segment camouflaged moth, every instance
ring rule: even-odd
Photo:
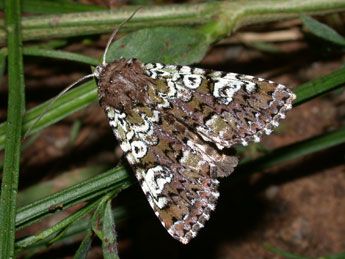
[[[84,77],[65,89],[53,102],[66,91],[85,78],[97,77],[99,101],[109,120],[110,125],[150,204],[159,219],[170,235],[184,244],[194,238],[210,217],[210,212],[214,210],[219,194],[217,190],[219,183],[218,179],[230,175],[238,163],[237,157],[226,155],[223,150],[237,144],[246,145],[250,142],[259,142],[262,135],[271,133],[281,119],[285,118],[285,113],[291,109],[295,94],[283,85],[252,76],[176,65],[166,65],[158,63],[143,63],[136,59],[120,59],[107,64],[105,58],[110,44],[121,26],[134,16],[135,12],[114,31],[109,40],[103,56],[102,64],[98,65],[93,73]]]
[[[117,29],[110,39],[103,58],[103,63],[95,68],[94,76],[98,79],[98,89],[99,101],[109,120],[110,125],[150,204],[159,219],[170,235],[184,244],[194,238],[210,217],[210,212],[214,210],[219,194],[217,190],[219,183],[218,178],[230,175],[238,163],[237,157],[225,155],[222,150],[237,144],[247,145],[250,141],[258,142],[263,134],[270,134],[291,107],[296,95],[283,85],[251,76],[176,65],[168,65],[157,63],[143,63],[136,59],[120,59],[107,64],[105,58],[108,47],[117,31]]]

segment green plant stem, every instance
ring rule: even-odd
[[[60,13],[77,12],[88,11],[103,10],[107,8],[96,5],[84,4],[76,2],[64,1],[58,1],[36,0],[26,0],[21,2],[21,4],[22,12],[39,13]],[[0,0],[0,9],[2,10],[4,7],[4,0]]]
[[[90,218],[87,217],[80,219],[69,227],[65,232],[63,236],[58,240],[56,244],[69,242],[70,240],[74,239],[75,236],[80,235],[87,233],[87,236],[90,232],[91,228],[90,223]],[[122,206],[116,206],[113,210],[114,218],[115,222],[121,222],[127,220],[130,216],[126,208]],[[43,242],[39,242],[36,244],[28,246],[20,251],[22,252],[30,249],[33,251],[39,248],[45,248],[50,245],[50,240],[44,240]],[[138,207],[138,202],[135,202],[133,206]],[[99,204],[102,198],[101,198],[95,203]],[[90,204],[94,202],[91,200]],[[88,244],[81,245],[82,246],[87,245]],[[18,253],[17,256],[21,256]],[[92,234],[91,237],[89,236],[92,240]],[[79,257],[73,257],[76,258],[81,258]],[[111,192],[112,190],[108,191]],[[86,241],[88,240],[83,239]],[[83,251],[86,253],[88,252]]]
[[[112,190],[121,190],[130,186],[132,182],[123,166],[109,171],[76,185],[67,188],[59,192],[37,201],[19,209],[16,218],[17,230],[38,221],[57,212],[57,211],[49,209],[53,206],[58,208],[62,206],[64,210],[79,203],[87,201],[96,197],[98,197]]]
[[[235,31],[243,27],[250,25],[290,19],[298,17],[298,13],[306,13],[312,15],[325,15],[337,9],[338,13],[340,8],[345,8],[345,2],[341,0],[333,0],[329,1],[321,0],[305,0],[307,1],[291,0],[287,1],[281,0],[267,0],[261,1],[250,0],[246,1],[225,1],[220,5],[220,9],[217,18],[214,17],[203,26],[202,30],[206,34],[209,44],[231,34]]]
[[[8,92],[8,118],[6,126],[6,135],[4,165],[3,176],[1,189],[0,212],[0,258],[14,258],[15,223],[16,209],[16,201],[18,189],[19,168],[21,141],[22,119],[25,109],[25,99],[24,88],[23,67],[20,22],[21,15],[20,8],[20,0],[7,0],[5,9],[6,13],[5,24],[5,28],[8,34]]]
[[[72,223],[86,215],[96,208],[99,204],[99,202],[104,198],[101,198],[87,205],[70,216],[64,219],[60,222],[53,226],[36,235],[30,236],[16,243],[17,251],[18,252],[28,246],[30,246],[40,241],[45,239],[58,232],[66,228],[72,224]]]
[[[345,8],[345,2],[342,0],[307,0],[303,1],[297,0],[264,0],[260,1],[252,0],[239,0],[235,1],[212,2],[193,4],[158,6],[151,6],[148,8],[144,8],[138,12],[131,22],[125,25],[122,31],[146,27],[161,26],[185,25],[196,26],[205,25],[202,29],[207,36],[210,43],[226,35],[230,35],[235,30],[248,25],[287,19],[298,17],[298,13],[315,14],[320,15],[330,13]],[[79,13],[24,17],[22,22],[23,28],[23,40],[28,40],[57,37],[66,37],[82,35],[105,33],[113,30],[115,26],[127,18],[137,7],[127,7],[114,10]],[[0,42],[6,41],[6,36],[5,32],[0,30]]]

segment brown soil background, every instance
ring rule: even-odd
[[[129,218],[117,225],[120,258],[282,258],[263,248],[263,243],[301,255],[315,257],[328,255],[345,251],[345,145],[341,145],[253,174],[250,178],[239,180],[231,176],[221,182],[221,194],[217,208],[207,225],[192,242],[186,246],[180,244],[169,236],[154,214],[137,185],[122,192],[116,199],[116,205],[138,204],[137,208]],[[44,130],[36,142],[22,154],[20,189],[23,190],[32,185],[52,179],[56,191],[68,184],[69,179],[54,181],[62,172],[90,165],[96,165],[102,163],[111,163],[115,165],[121,154],[105,117],[96,103],[87,108]],[[286,85],[293,89],[303,83],[327,74],[340,68],[344,62],[345,56],[337,48],[314,38],[310,41],[303,37],[300,39],[271,44],[283,50],[285,54],[275,54],[265,53],[242,43],[220,43],[212,48],[199,66],[219,70],[250,74],[266,78]],[[266,136],[262,141],[263,146],[269,150],[328,132],[345,125],[345,91],[337,90],[299,106],[290,111],[278,130],[270,136]],[[59,91],[70,83],[90,72],[90,67],[76,63],[50,59],[25,57],[25,79],[27,90],[27,108],[30,108],[56,95]],[[66,243],[51,247],[33,258],[71,258],[76,250],[81,239],[77,238],[74,243]],[[104,35],[91,45],[80,44],[78,40],[63,49],[99,58],[109,35]],[[21,231],[20,236],[36,233],[63,218],[74,208]],[[255,30],[264,32],[276,29],[301,28],[298,21],[280,23],[248,28],[242,32]],[[0,89],[0,118],[2,122],[6,119],[7,78],[5,77]],[[71,129],[75,119],[81,119],[83,126],[80,133],[72,146],[68,144]],[[102,258],[100,242],[96,240],[89,254],[89,258]]]

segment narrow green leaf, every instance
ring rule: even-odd
[[[294,102],[294,106],[301,104],[307,101],[320,95],[340,87],[343,87],[345,84],[345,68],[342,68],[332,73],[317,79],[308,82],[300,86],[296,89],[294,90],[295,94],[296,92],[297,98]]]
[[[59,173],[54,179],[38,183],[23,190],[19,192],[18,197],[17,203],[19,208],[23,207],[29,204],[44,198],[57,192],[63,189],[67,188],[91,178],[99,175],[109,169],[111,165],[106,165],[98,164],[100,165],[88,166],[84,168],[79,168],[66,172]]]
[[[3,75],[5,71],[7,55],[7,48],[2,48],[0,51],[0,86],[2,83]]]
[[[274,253],[282,256],[287,259],[312,259],[309,257],[307,257],[296,255],[292,253],[284,251],[269,245],[270,244],[265,243],[264,246],[267,249]]]
[[[84,84],[69,91],[56,101],[42,118],[35,126],[31,131],[29,135],[30,135],[58,121],[79,110],[85,107],[98,100],[97,94],[97,90],[96,85],[94,79]],[[33,124],[43,111],[44,111],[51,101],[51,99],[44,103],[37,106],[25,113],[23,120],[23,133]],[[6,128],[6,122],[0,124],[0,150],[3,149],[6,138],[5,130]]]
[[[48,49],[52,49],[59,48],[66,46],[68,44],[68,40],[64,39],[55,39],[57,40],[52,40],[45,42],[41,42],[30,46],[32,47]]]
[[[70,52],[58,50],[53,50],[34,47],[25,47],[23,51],[24,56],[25,55],[46,57],[59,59],[68,60],[84,63],[96,66],[98,65],[98,60],[87,56]]]
[[[3,176],[1,188],[0,207],[0,258],[14,258],[15,224],[17,192],[18,192],[19,170],[21,143],[22,118],[25,109],[24,74],[23,68],[21,30],[21,17],[20,0],[6,0],[5,11],[6,15],[5,20],[5,28],[7,32],[8,50],[8,112],[6,128],[6,134]]]
[[[93,231],[97,236],[101,241],[103,238],[103,234],[102,230],[100,226],[100,221],[104,216],[105,209],[107,198],[105,195],[99,203],[95,211],[92,216],[91,221],[91,226]]]
[[[119,258],[116,239],[116,232],[114,218],[111,207],[111,200],[109,200],[106,205],[104,214],[103,219],[103,225],[102,229],[103,233],[102,245],[103,255],[105,259],[117,259]]]
[[[79,87],[73,89],[69,91],[56,101],[42,118],[35,126],[32,130],[31,134],[62,119],[75,112],[87,106],[98,99],[97,96],[97,90],[96,85],[94,80],[84,83]],[[23,125],[23,131],[25,132],[36,120],[46,108],[50,104],[51,100],[49,100],[42,104],[37,106],[26,113],[24,118]]]
[[[56,245],[70,243],[75,241],[77,236],[88,234],[90,230],[92,234],[92,228],[91,229],[90,217],[87,216],[77,221],[68,228],[67,233],[54,244]],[[113,210],[113,214],[116,222],[126,221],[129,217],[134,217],[134,215],[129,215],[128,208],[126,204],[126,207],[118,207]],[[130,211],[135,211],[139,212],[135,215],[139,215],[141,212],[141,206],[144,206],[146,208],[147,205],[143,200],[139,202],[135,200],[132,205],[129,205],[134,208]],[[40,242],[39,246],[37,244],[33,247],[29,247],[24,251],[26,252],[30,250],[35,250],[41,245],[41,249],[49,246],[49,240],[45,240],[44,242]],[[92,240],[94,238],[94,234],[91,235]]]
[[[127,171],[122,166],[108,171],[93,178],[63,190],[40,200],[32,203],[18,210],[16,219],[17,230],[42,219],[57,212],[51,208],[66,209],[79,203],[87,201],[96,197],[99,197],[112,190],[117,192],[130,186],[132,182],[129,178]]]
[[[75,255],[74,254],[74,259],[86,259],[91,246],[93,234],[92,229],[90,228],[85,236],[78,249]]]
[[[98,237],[101,240],[103,240],[103,230],[101,227],[100,221],[104,218],[105,210],[107,203],[112,197],[120,191],[121,190],[114,190],[112,191],[107,193],[103,196],[98,205],[91,219],[91,226],[94,232]]]
[[[80,133],[80,131],[82,127],[82,122],[81,118],[79,118],[75,120],[73,124],[72,128],[70,132],[69,141],[69,146],[72,147],[78,137]]]
[[[56,231],[55,236],[55,237],[48,241],[48,243],[49,245],[53,244],[63,238],[65,234],[66,234],[68,230],[74,222],[75,221],[79,220],[79,218],[74,218],[74,221],[70,221],[72,222],[69,224],[67,224],[60,229]]]
[[[344,259],[345,257],[345,252],[340,253],[327,256],[321,257],[318,259]]]
[[[99,199],[85,206],[84,207],[73,214],[62,220],[60,222],[36,235],[33,235],[25,238],[17,242],[16,241],[16,246],[17,252],[21,251],[23,249],[36,244],[47,239],[51,239],[51,236],[54,235],[58,234],[59,232],[75,222],[89,213],[97,207],[101,199]]]
[[[158,27],[154,28],[143,29],[126,35],[113,43],[109,49],[107,56],[107,61],[111,61],[121,58],[119,57],[130,58],[136,58],[143,62],[158,62],[168,64],[177,64],[182,65],[196,63],[200,62],[205,55],[208,48],[204,34],[197,30],[183,27]]]
[[[334,30],[325,24],[321,23],[318,21],[309,16],[307,16],[302,13],[299,16],[304,25],[315,35],[323,39],[339,45],[345,46],[345,38],[343,37]]]
[[[130,0],[127,2],[131,5],[134,5],[149,6],[154,4],[155,2],[152,0]],[[160,0],[156,2],[156,4],[160,3],[164,3],[164,0]]]
[[[281,50],[277,47],[267,42],[254,42],[250,44],[253,47],[261,51],[270,53],[274,53],[274,54],[278,53],[282,53],[282,50]]]
[[[56,122],[81,109],[89,105],[97,100],[97,89],[94,81],[90,81],[80,86],[71,90],[64,95],[60,98],[52,105],[50,109],[35,126],[31,131],[29,135],[30,135]],[[51,99],[40,105],[39,105],[25,113],[23,120],[23,133],[33,124],[43,111],[44,111],[51,101]],[[0,150],[4,148],[4,144],[6,139],[6,122],[0,124]]]

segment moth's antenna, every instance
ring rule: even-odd
[[[94,74],[90,74],[81,78],[70,85],[68,86],[55,97],[53,98],[49,104],[45,109],[35,121],[29,128],[26,132],[23,138],[24,140],[28,135],[29,133],[32,129],[42,118],[47,112],[55,102],[55,101],[72,88],[77,84],[84,80],[85,79],[92,77],[94,77]]]
[[[103,56],[102,65],[105,67],[107,65],[105,59],[106,59],[106,55],[110,45],[116,35],[121,27],[132,19],[133,17],[142,7],[140,7],[134,11],[130,17],[129,17],[124,21],[114,30],[109,39],[106,46]]]
[[[62,91],[55,97],[54,97],[46,108],[29,128],[24,135],[23,139],[25,139],[34,126],[38,123],[51,107],[55,102],[55,101],[68,91],[77,84],[84,80],[85,79],[96,76],[95,72],[92,74],[90,74],[83,77],[73,83],[67,87]],[[106,54],[111,43],[114,38],[121,27],[131,19],[137,12],[137,11],[141,9],[141,7],[134,11],[130,17],[129,17],[118,26],[111,35],[110,38],[107,43],[103,57],[102,64],[103,68],[104,67],[106,66],[105,57],[106,59]]]

